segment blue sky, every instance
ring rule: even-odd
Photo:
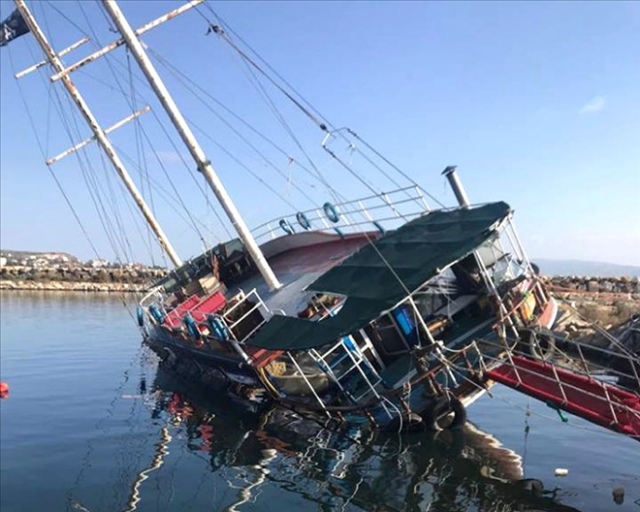
[[[630,2],[217,2],[210,5],[227,23],[336,126],[349,126],[448,206],[455,202],[440,173],[448,164],[457,164],[472,203],[505,199],[516,211],[516,223],[530,255],[536,257],[591,260],[640,265],[640,3]],[[93,147],[87,152],[103,191],[103,204],[114,203],[121,215],[114,230],[128,233],[115,243],[105,235],[76,157],[69,157],[47,170],[20,97],[26,98],[47,157],[54,156],[90,134],[79,121],[71,141],[56,114],[57,96],[64,106],[64,95],[45,87],[49,72],[35,73],[17,82],[12,76],[42,55],[29,34],[0,49],[0,244],[2,248],[69,251],[85,259],[95,255],[50,175],[55,173],[102,257],[114,258],[112,243],[138,260],[161,259],[126,198]],[[157,112],[140,118],[145,131],[159,141],[152,147],[137,142],[133,124],[118,130],[111,138],[144,170],[131,172],[184,259],[201,250],[199,235],[182,219],[187,209],[208,242],[226,235],[195,182],[193,166],[180,161],[186,152],[160,129],[161,113],[148,89],[137,79],[133,81],[135,92]],[[143,39],[154,52],[181,69],[217,99],[274,139],[300,162],[305,158],[275,119],[232,50],[213,35],[205,36],[207,23],[195,10],[146,34]],[[309,201],[293,188],[299,185],[319,206],[331,197],[301,170],[273,151],[268,154],[288,179],[277,174],[212,116],[165,65],[155,61],[187,117],[207,133],[203,146],[251,226],[292,210],[221,149],[232,152],[243,164],[259,174],[297,209],[310,208]],[[80,30],[44,2],[32,2],[36,15],[58,50],[80,39],[90,20],[92,42],[64,58],[67,65],[115,38],[94,2],[64,2],[55,4]],[[109,82],[112,68],[129,89],[127,56],[122,49],[72,75],[101,123],[107,127],[129,114],[132,108]],[[327,179],[347,197],[369,194],[318,149],[323,134],[273,90],[267,89]],[[139,26],[181,3],[124,1],[120,4],[134,26]],[[158,153],[185,202],[174,209],[150,183],[164,179],[154,155]],[[364,165],[360,172],[383,190],[389,184]],[[12,3],[0,1],[2,19],[12,11]],[[133,64],[130,73],[140,76]]]

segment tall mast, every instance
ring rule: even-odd
[[[176,267],[180,266],[182,262],[161,228],[127,171],[106,134],[99,124],[68,74],[63,74],[61,79],[70,96],[77,106],[94,134],[96,139],[111,162],[141,211],[157,238],[161,246]],[[15,0],[16,6],[33,35],[43,50],[54,69],[59,73],[63,72],[65,68],[60,59],[51,46],[31,13],[24,0]]]
[[[266,282],[273,289],[277,289],[282,286],[262,253],[240,214],[214,170],[210,161],[199,144],[194,135],[146,53],[140,41],[121,11],[115,0],[102,0],[106,9],[144,73],[188,149],[192,157],[219,201]]]

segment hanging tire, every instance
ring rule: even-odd
[[[434,406],[427,409],[421,414],[424,430],[431,431],[438,431],[443,429],[458,430],[463,428],[467,420],[467,414],[466,409],[460,400],[452,394],[437,398]],[[451,421],[447,422],[445,418],[451,414],[453,414]]]
[[[410,413],[408,415],[403,413],[402,419],[396,417],[387,424],[384,428],[385,431],[392,432],[397,432],[401,431],[406,432],[412,432],[424,430],[422,417],[415,413]]]
[[[174,368],[178,362],[177,358],[175,354],[171,349],[165,347],[159,348],[158,354],[160,358],[165,365],[170,368]]]
[[[546,327],[538,327],[523,329],[521,333],[522,348],[527,355],[535,359],[542,361],[547,361],[551,359],[555,352],[556,346],[556,341],[552,332]]]
[[[462,429],[465,425],[467,421],[467,412],[465,407],[459,399],[455,397],[450,397],[450,406],[453,413],[452,421],[448,424],[446,428],[450,430],[458,430]]]

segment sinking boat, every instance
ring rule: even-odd
[[[350,417],[361,416],[381,427],[416,426],[431,428],[438,417],[456,410],[455,424],[464,422],[464,408],[484,391],[477,358],[488,353],[498,356],[502,349],[498,341],[504,314],[519,332],[541,332],[553,325],[557,306],[541,284],[518,243],[512,220],[513,213],[507,203],[496,203],[437,210],[418,209],[401,227],[386,231],[383,226],[386,219],[378,217],[360,227],[340,223],[340,213],[330,228],[285,233],[260,246],[270,265],[284,286],[272,291],[263,283],[239,241],[223,244],[179,268],[157,283],[141,302],[140,321],[149,345],[168,361],[192,358],[202,370],[210,369],[231,382],[265,389],[272,398],[302,408]],[[460,187],[453,167],[445,171],[455,186]],[[333,212],[346,211],[349,203],[325,208]],[[313,212],[301,212],[308,220]],[[532,350],[545,350],[539,343]],[[367,231],[376,225],[383,229]]]
[[[465,423],[465,408],[492,384],[486,377],[485,358],[497,362],[508,347],[507,338],[517,339],[530,358],[545,360],[553,350],[552,328],[558,309],[528,258],[513,223],[513,209],[505,202],[471,205],[453,165],[443,171],[459,203],[454,207],[432,208],[418,184],[349,201],[319,201],[316,208],[284,215],[249,230],[183,115],[178,109],[140,41],[140,33],[201,3],[196,0],[134,32],[115,1],[105,0],[102,6],[122,38],[66,68],[60,57],[78,45],[56,54],[24,1],[16,0],[17,14],[11,18],[12,39],[31,31],[55,71],[54,80],[60,80],[95,135],[47,163],[79,150],[95,139],[111,162],[175,268],[152,287],[139,304],[138,321],[146,343],[170,364],[188,360],[201,374],[227,380],[238,391],[261,394],[291,407],[386,429],[437,429],[445,416],[451,429]],[[102,129],[70,77],[73,72],[119,46],[125,46],[141,68],[203,176],[239,234],[183,264],[133,182],[107,134],[114,128]],[[361,142],[356,133],[317,122],[324,135],[323,147],[336,159],[329,140],[348,136]],[[222,28],[211,24],[211,31],[230,41]],[[311,115],[299,102],[295,105]]]

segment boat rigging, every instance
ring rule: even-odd
[[[555,363],[551,355],[557,346],[551,332],[558,315],[558,305],[529,260],[515,228],[511,206],[501,201],[479,205],[471,204],[453,165],[443,170],[458,201],[458,207],[431,209],[420,186],[403,187],[381,193],[327,146],[331,136],[349,141],[349,150],[356,148],[344,133],[363,141],[350,129],[336,129],[279,84],[232,41],[231,46],[327,134],[321,147],[372,194],[356,200],[343,199],[326,181],[310,159],[310,166],[339,200],[278,217],[250,231],[149,58],[139,38],[147,30],[203,3],[194,0],[137,30],[132,29],[115,0],[101,2],[122,38],[66,68],[59,57],[68,50],[56,54],[24,1],[16,0],[17,11],[42,50],[72,99],[176,269],[155,284],[141,301],[136,317],[145,341],[170,367],[189,360],[201,376],[224,379],[236,392],[264,394],[287,406],[350,422],[367,421],[376,428],[429,430],[460,427],[466,422],[466,407],[497,381],[640,440],[640,399],[636,390],[622,389],[621,383],[606,384]],[[144,109],[103,130],[70,77],[70,73],[123,45],[133,56],[240,238],[226,241],[183,264],[140,194],[108,136],[112,130],[144,114]],[[626,353],[630,367],[637,374],[638,354]],[[82,141],[60,156],[83,150],[89,141]],[[286,122],[277,116],[300,149],[299,141]],[[391,162],[364,143],[382,161],[399,171]],[[217,27],[213,31],[229,43],[227,35]]]

